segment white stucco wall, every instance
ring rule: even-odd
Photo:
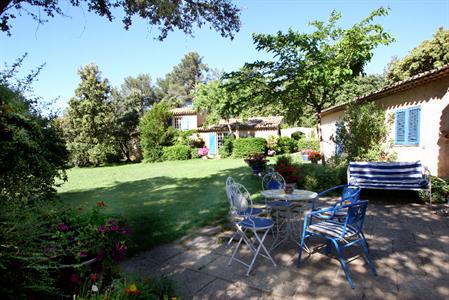
[[[386,112],[386,118],[393,116],[396,110],[419,106],[421,110],[420,115],[420,134],[419,145],[415,146],[406,146],[394,145],[393,150],[397,153],[398,161],[410,161],[421,160],[429,169],[432,174],[444,177],[449,176],[449,142],[440,138],[440,129],[443,117],[443,112],[448,114],[449,100],[449,95],[448,91],[449,83],[449,78],[447,77],[381,98],[375,101],[379,105],[385,108]],[[332,157],[335,153],[335,144],[331,141],[331,137],[335,134],[335,123],[343,116],[344,111],[330,113],[322,116],[323,150],[326,157]],[[394,142],[395,132],[394,122],[389,129],[389,139]]]

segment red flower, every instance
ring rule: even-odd
[[[97,278],[97,274],[96,273],[92,273],[91,275],[90,273],[90,279],[92,282],[96,282]]]
[[[96,204],[97,207],[106,207],[106,205],[104,201],[98,201]]]

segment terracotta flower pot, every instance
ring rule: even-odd
[[[296,183],[286,183],[284,190],[286,194],[292,194],[294,190],[296,187]]]

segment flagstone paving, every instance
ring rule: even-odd
[[[319,249],[310,256],[304,255],[301,268],[296,268],[297,250],[294,243],[285,244],[274,250],[272,254],[278,266],[274,267],[271,262],[261,257],[257,259],[255,268],[249,277],[245,276],[246,268],[237,262],[228,264],[234,242],[229,248],[226,237],[230,237],[231,232],[224,232],[220,227],[207,227],[200,231],[198,235],[189,239],[157,247],[147,252],[141,253],[125,262],[121,266],[122,270],[137,276],[171,276],[177,283],[181,299],[449,299],[449,218],[436,215],[424,205],[416,204],[380,204],[376,203],[369,206],[365,227],[365,231],[378,272],[377,277],[372,274],[358,251],[349,251],[350,261],[349,268],[355,284],[355,289],[350,288],[338,261],[332,255],[327,256]],[[240,252],[243,258],[250,259],[249,251],[244,248]]]

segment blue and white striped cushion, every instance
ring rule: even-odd
[[[428,183],[423,177],[423,167],[420,161],[415,162],[390,162],[386,163],[382,162],[350,162],[349,169],[349,174],[348,183],[365,188],[380,189],[387,189],[410,190],[416,189],[418,190],[426,188]]]
[[[315,224],[310,225],[307,230],[311,231],[325,235],[335,237],[341,237],[344,229],[344,224],[340,223],[327,221],[323,221]],[[357,230],[354,228],[348,225],[346,228],[346,232],[344,238],[348,238],[352,236],[357,234]]]

